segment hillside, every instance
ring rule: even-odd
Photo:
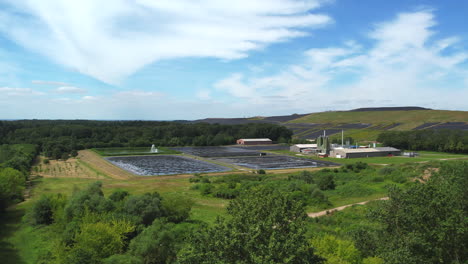
[[[328,136],[329,135],[339,134],[343,129],[346,135],[358,140],[375,140],[382,131],[391,130],[410,130],[433,129],[455,129],[468,130],[468,111],[458,111],[434,110],[418,107],[382,107],[380,108],[363,108],[346,111],[338,111],[314,113],[310,114],[269,117],[241,118],[212,118],[193,121],[198,122],[229,124],[256,123],[254,122],[283,124],[294,132],[294,137],[302,139],[313,139],[322,134],[325,129]]]

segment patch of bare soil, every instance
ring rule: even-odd
[[[422,175],[413,179],[413,181],[418,181],[422,183],[426,183],[432,175],[440,170],[439,168],[429,168],[425,170]]]
[[[340,211],[352,206],[357,205],[362,205],[366,204],[371,201],[382,200],[387,200],[390,198],[388,197],[384,197],[378,199],[365,201],[342,206],[330,209],[318,212],[316,212],[308,213],[308,216],[312,218],[318,217],[331,214],[335,212]]]

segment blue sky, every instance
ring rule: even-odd
[[[468,2],[455,0],[440,1],[407,0],[395,1],[373,0],[301,0],[240,0],[236,1],[210,0],[191,1],[187,0],[116,0],[110,1],[0,0],[0,119],[36,118],[41,119],[134,119],[157,120],[192,119],[211,117],[242,117],[293,114],[376,106],[417,106],[453,110],[468,110],[468,29]]]

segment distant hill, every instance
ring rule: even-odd
[[[434,110],[416,107],[393,108],[364,108],[347,111],[323,112],[310,114],[300,118],[292,120],[285,125],[294,131],[297,138],[309,138],[317,135],[320,130],[327,130],[328,135],[338,133],[344,130],[346,135],[359,140],[375,140],[379,133],[386,130],[409,130],[432,129],[453,129],[468,130],[468,111],[456,111]],[[310,129],[304,130],[305,123],[310,125]]]
[[[387,130],[411,130],[434,129],[451,129],[468,130],[468,111],[457,111],[435,110],[419,107],[410,106],[408,107],[384,107],[362,108],[346,111],[334,111],[306,114],[298,114],[281,116],[242,118],[211,118],[192,121],[190,122],[200,122],[226,124],[267,123],[274,123],[284,125],[293,131],[296,138],[309,139],[313,139],[322,134],[325,129],[327,135],[341,134],[344,129],[345,136],[349,136],[359,140],[375,140],[380,133]]]
[[[350,112],[357,112],[376,111],[402,111],[421,110],[433,110],[428,108],[418,107],[409,106],[407,107],[384,107],[366,108],[361,108],[350,110]]]

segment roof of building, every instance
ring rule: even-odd
[[[375,149],[379,150],[380,151],[400,151],[400,149],[398,149],[391,147],[376,147]]]
[[[317,144],[295,144],[297,145],[293,145],[299,148],[317,148]]]
[[[346,153],[362,153],[379,152],[383,152],[396,151],[400,151],[400,150],[395,148],[389,147],[380,147],[378,148],[369,148],[351,149],[340,149],[340,151],[342,151]]]
[[[250,138],[248,139],[240,139],[238,140],[249,141],[272,141],[271,139],[267,138]]]

